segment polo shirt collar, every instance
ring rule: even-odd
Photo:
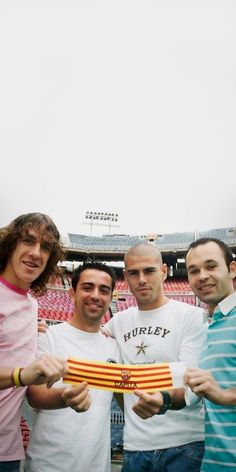
[[[222,314],[226,316],[236,305],[236,292],[234,292],[219,303],[215,310],[215,312],[219,311],[220,310]]]

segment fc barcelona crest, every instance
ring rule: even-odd
[[[124,382],[126,382],[130,379],[131,375],[131,371],[129,370],[121,370],[121,377]]]

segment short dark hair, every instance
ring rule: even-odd
[[[44,270],[37,279],[32,282],[30,288],[36,295],[41,295],[47,291],[47,283],[55,278],[60,272],[57,266],[57,262],[64,260],[64,252],[63,247],[60,241],[60,235],[58,230],[52,219],[47,215],[37,212],[20,215],[7,226],[0,229],[0,274],[4,271],[10,257],[16,248],[17,244],[28,231],[30,229],[36,229],[49,239],[51,249],[49,258],[46,266]]]
[[[185,260],[190,250],[195,248],[201,245],[208,244],[206,243],[212,242],[216,243],[219,246],[223,253],[226,264],[229,270],[230,270],[230,263],[235,259],[231,250],[223,241],[216,238],[207,237],[198,239],[190,244],[188,248],[185,256]]]
[[[81,273],[87,269],[94,269],[100,271],[106,272],[111,278],[112,282],[112,292],[113,292],[117,278],[114,269],[100,261],[86,261],[76,269],[73,271],[71,283],[74,291],[76,291],[76,288],[80,278]]]

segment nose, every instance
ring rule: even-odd
[[[35,244],[31,246],[31,248],[30,253],[35,257],[40,257],[41,251],[41,247],[40,242],[36,242]]]
[[[139,283],[144,284],[142,283],[146,283],[146,280],[145,275],[141,270],[139,273]]]
[[[95,287],[91,295],[92,298],[97,300],[98,298],[99,300],[99,288],[97,288]]]
[[[208,278],[208,272],[203,268],[201,268],[199,272],[199,278],[200,280],[204,280],[204,279]]]

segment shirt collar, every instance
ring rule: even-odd
[[[236,292],[234,292],[219,303],[218,306],[215,311],[216,311],[219,309],[222,313],[222,314],[226,316],[236,305]]]
[[[26,295],[28,292],[28,290],[23,289],[16,286],[12,284],[6,280],[2,277],[0,275],[0,283],[1,283],[11,290],[19,294]]]

